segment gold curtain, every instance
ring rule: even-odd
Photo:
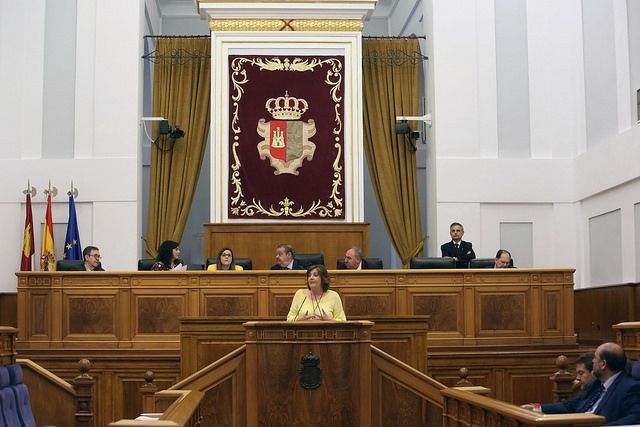
[[[153,116],[164,116],[172,126],[179,126],[185,133],[184,137],[176,140],[171,150],[171,143],[162,137],[158,141],[159,146],[151,145],[150,183],[146,251],[149,256],[155,257],[160,243],[165,240],[172,240],[180,242],[187,220],[201,167],[209,130],[210,112],[210,60],[202,57],[210,57],[210,39],[169,38],[157,40],[156,57],[163,58],[155,63],[153,85]],[[157,123],[154,128],[153,138],[157,136]]]
[[[419,62],[414,60],[395,60],[388,58],[396,52],[419,52],[418,40],[413,39],[363,40],[364,144],[365,152],[376,197],[391,240],[405,267],[409,264],[410,258],[421,254],[423,245],[416,175],[416,156],[413,144],[402,135],[395,135],[396,116],[416,116],[419,112]]]

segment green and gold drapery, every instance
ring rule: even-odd
[[[419,112],[419,61],[389,61],[387,52],[399,51],[406,52],[419,52],[418,39],[374,39],[363,41],[364,146],[373,186],[381,213],[394,246],[404,265],[408,265],[410,258],[422,254],[423,243],[416,176],[416,154],[413,145],[407,141],[404,135],[395,135],[396,116],[417,116]]]
[[[148,256],[155,257],[160,243],[165,240],[180,241],[187,221],[202,163],[208,135],[210,118],[210,38],[161,38],[157,40],[155,55],[166,59],[155,61],[154,69],[153,94],[153,115],[166,117],[171,125],[177,125],[185,132],[185,136],[174,143],[160,141],[157,145],[151,147],[150,183],[146,251]],[[157,133],[157,124],[154,128],[154,138]]]

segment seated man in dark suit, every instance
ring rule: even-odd
[[[100,262],[101,258],[100,253],[98,248],[94,246],[88,246],[84,248],[83,253],[84,263],[76,267],[70,267],[69,270],[74,271],[105,271],[102,267]]]
[[[511,263],[511,256],[510,252],[504,249],[499,249],[496,255],[494,268],[509,268]]]
[[[292,246],[288,244],[280,244],[276,249],[276,264],[271,267],[271,270],[307,270],[304,266],[295,259],[295,252]]]
[[[369,268],[366,261],[363,258],[362,250],[358,246],[354,246],[347,250],[345,254],[344,263],[345,269],[361,270]]]
[[[455,222],[450,225],[450,234],[453,241],[441,245],[442,257],[452,257],[456,263],[456,268],[468,268],[469,260],[476,258],[475,254],[472,247],[472,243],[461,240],[464,234],[464,229],[461,223]]]
[[[596,350],[593,362],[593,373],[597,379],[590,382],[583,391],[574,400],[552,404],[541,404],[541,410],[546,414],[581,413],[592,413],[605,417],[607,425],[627,425],[640,423],[640,383],[625,372],[626,358],[624,351],[618,344],[610,342],[600,345]]]

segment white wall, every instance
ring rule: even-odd
[[[40,236],[46,201],[43,191],[49,180],[60,191],[53,201],[54,234],[64,234],[68,217],[66,192],[72,180],[79,193],[76,203],[81,243],[100,247],[105,267],[110,270],[135,269],[139,242],[138,201],[140,197],[139,176],[139,124],[141,97],[141,36],[143,3],[125,0],[84,0],[76,2],[76,9],[62,16],[47,10],[53,2],[0,2],[0,92],[5,100],[0,107],[4,131],[0,135],[0,167],[5,185],[0,190],[0,210],[5,226],[8,260],[0,266],[0,292],[16,292],[15,271],[19,269],[25,213],[23,191],[29,178],[39,192],[33,200],[33,210],[37,261],[41,242]],[[47,16],[57,22],[76,21],[74,43],[75,66],[69,69],[56,62],[68,60],[69,55],[59,57],[46,50],[54,41],[45,39],[47,25],[55,24],[46,20]],[[70,96],[73,102],[54,103],[42,84],[61,74],[67,82],[73,82]],[[44,117],[58,117],[60,128],[71,129],[62,140],[55,135],[44,135],[43,128],[50,134],[57,130]],[[56,253],[62,253],[63,237],[56,240]]]
[[[637,45],[638,23],[627,13],[637,14],[637,10],[624,2],[530,0],[510,2],[500,0],[452,1],[432,0],[433,13],[428,17],[433,27],[433,90],[426,92],[435,114],[432,137],[435,141],[436,169],[437,240],[439,244],[449,240],[448,226],[452,221],[461,221],[465,226],[465,239],[473,242],[478,256],[493,256],[502,243],[510,239],[505,233],[516,235],[505,223],[531,224],[532,236],[529,244],[534,267],[575,267],[577,287],[635,280],[637,272],[635,204],[640,201],[639,126],[631,126],[635,105],[635,89],[629,80],[635,75],[637,55],[629,47]],[[590,219],[617,209],[620,213],[620,244],[612,237],[615,250],[597,254],[598,258],[621,254],[619,275],[608,272],[594,276],[590,270],[590,263],[596,253],[590,245]],[[597,238],[607,235],[608,225]]]

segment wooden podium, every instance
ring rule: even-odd
[[[371,329],[374,323],[367,321],[333,322],[296,322],[268,321],[268,322],[246,322],[246,379],[247,427],[265,426],[304,425],[371,426]]]

